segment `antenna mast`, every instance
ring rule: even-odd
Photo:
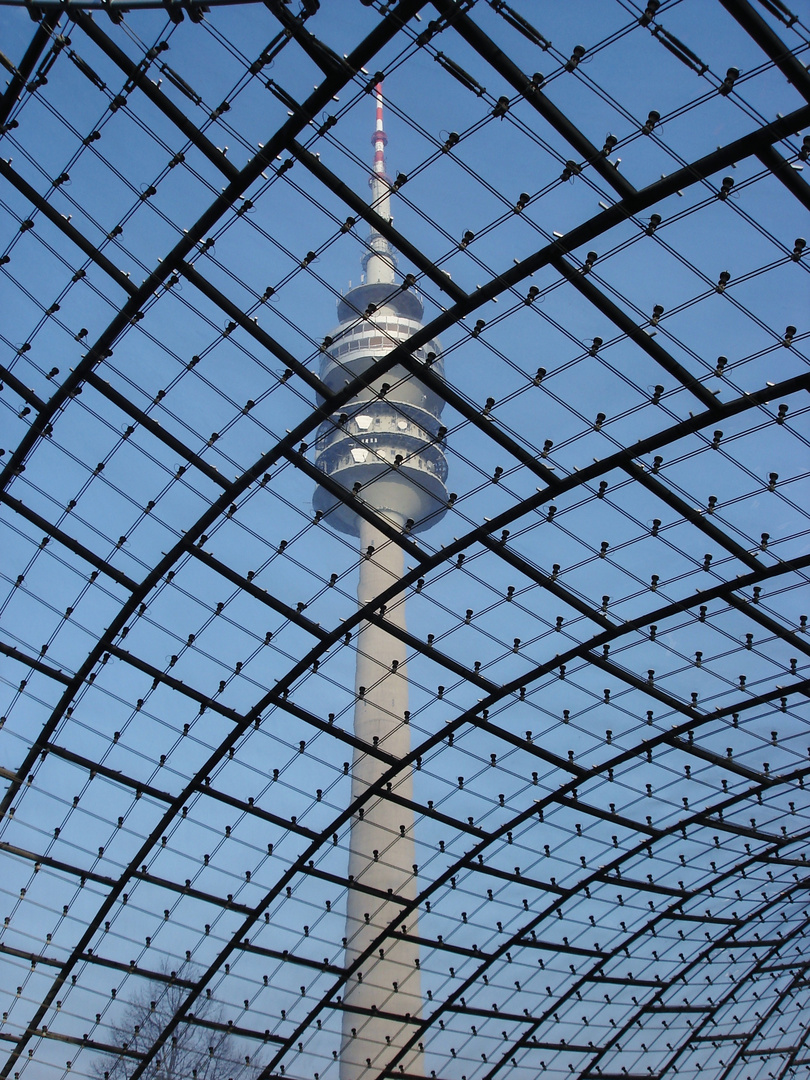
[[[377,83],[374,90],[376,105],[376,122],[371,141],[374,148],[373,170],[369,179],[371,190],[371,206],[385,220],[391,222],[390,203],[391,182],[386,172],[385,149],[388,140],[384,128],[382,83]],[[363,262],[367,284],[393,284],[395,280],[396,258],[387,240],[372,228],[368,241],[369,250],[363,258]]]

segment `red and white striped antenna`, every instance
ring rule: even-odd
[[[383,101],[382,82],[376,84],[374,92],[376,100],[376,124],[374,133],[371,138],[375,149],[373,166],[375,175],[385,177],[385,147],[388,141],[384,130],[383,115]]]
[[[373,170],[369,179],[371,190],[371,206],[385,221],[392,221],[390,210],[390,194],[391,184],[386,172],[385,150],[388,140],[384,128],[382,81],[375,85],[374,92],[376,104],[376,122],[371,141],[374,148]],[[367,283],[383,282],[392,283],[395,279],[396,259],[387,241],[373,227],[368,242],[370,250],[363,259]]]

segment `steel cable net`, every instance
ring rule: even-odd
[[[4,6],[0,20],[6,87],[0,101],[0,245],[2,422],[0,1077],[442,1078],[782,1078],[810,1067],[808,800],[808,290],[809,26],[779,0],[610,0],[542,6],[519,0],[156,5],[109,3]],[[374,130],[376,86],[384,80],[386,145]],[[409,487],[422,518],[397,514],[393,493]],[[376,736],[356,718],[372,710]]]

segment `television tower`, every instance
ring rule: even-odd
[[[417,896],[413,812],[398,801],[412,799],[412,770],[402,772],[394,790],[396,803],[381,794],[351,822],[346,927],[347,967],[387,928],[388,938],[367,957],[344,990],[340,1080],[360,1080],[380,1072],[414,1031],[407,1017],[420,1018],[422,1003],[415,911],[400,922],[401,905]],[[441,445],[440,417],[444,401],[398,364],[368,386],[320,426],[315,446],[315,465],[397,529],[421,531],[441,518],[447,506],[447,463]],[[329,389],[337,392],[422,327],[423,304],[413,289],[403,290],[397,282],[397,260],[387,240],[372,227],[362,259],[364,278],[338,301],[338,326],[326,339],[319,376]],[[362,744],[400,759],[410,751],[408,685],[403,644],[383,627],[363,621],[357,635],[354,732]],[[317,487],[313,502],[329,525],[359,538],[361,557],[357,599],[363,607],[404,574],[403,549],[323,487]],[[390,221],[390,182],[386,174],[382,86],[375,86],[376,110],[370,204],[383,219]],[[352,801],[377,781],[386,767],[374,756],[356,749],[352,766]],[[442,374],[441,346],[435,340],[413,354]],[[411,1051],[399,1062],[406,1074],[424,1075],[421,1051]],[[391,627],[405,628],[404,600],[389,606],[384,618]]]

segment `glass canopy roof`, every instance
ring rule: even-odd
[[[1,366],[0,1077],[338,1078],[344,993],[365,959],[343,960],[351,821],[381,798],[414,820],[416,899],[403,897],[373,954],[417,928],[422,1015],[405,1017],[393,989],[385,1003],[435,1079],[780,1080],[810,1068],[808,597],[808,159],[810,155],[810,25],[779,0],[571,0],[563,5],[499,0],[266,0],[260,3],[26,2],[0,8],[0,360]],[[398,364],[443,400],[441,443],[449,467],[447,512],[424,532],[376,523],[404,555],[404,576],[359,608],[358,567],[370,554],[313,509],[316,431],[352,394],[332,396],[318,376],[340,297],[359,281],[372,227],[397,250],[397,290],[419,293],[425,327],[351,385],[369,385]],[[408,665],[411,754],[401,758],[353,735],[357,630],[365,620],[395,631]],[[368,205],[375,84],[384,76],[392,222]],[[380,781],[352,802],[349,763],[356,752],[377,757]],[[366,1079],[404,1075],[405,1051],[381,1049]],[[373,521],[362,494],[332,485],[332,493]],[[442,344],[444,374],[425,357],[432,340]],[[405,603],[408,626],[393,630],[392,610]]]

